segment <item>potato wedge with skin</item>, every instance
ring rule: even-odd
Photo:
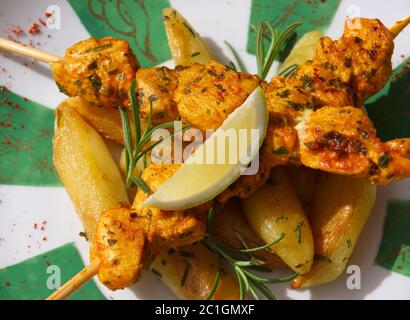
[[[157,257],[151,266],[151,269],[170,290],[174,293],[177,298],[187,300],[205,300],[212,289],[216,274],[218,263],[217,259],[214,253],[207,248],[203,243],[199,242],[185,247],[179,251],[172,250],[163,252]],[[212,299],[215,300],[239,300],[239,289],[237,280],[228,272],[221,272],[220,280],[216,291]],[[189,253],[189,257],[186,257],[187,253]]]
[[[291,282],[292,288],[306,288],[333,281],[344,271],[354,248],[361,231],[374,205],[376,197],[376,186],[363,179],[336,175],[327,173],[321,173],[316,189],[310,218],[315,244],[315,260],[313,265],[311,271],[296,278]]]
[[[67,191],[81,220],[88,238],[92,236],[101,213],[122,203],[129,204],[128,196],[118,167],[100,135],[87,123],[80,116],[70,104],[65,101],[57,107],[53,143],[53,158],[56,169]]]
[[[213,55],[205,42],[189,23],[177,10],[170,8],[165,8],[163,11],[163,18],[166,32],[171,53],[176,65],[184,65],[194,63],[206,64],[209,60],[213,59]]]
[[[249,248],[259,247],[265,245],[264,241],[259,238],[251,228],[245,218],[239,203],[239,199],[231,199],[223,208],[220,212],[216,213],[212,231],[212,234],[228,247],[237,248],[244,248],[241,238],[246,243]],[[280,258],[271,252],[266,250],[265,250],[254,253],[254,256],[265,262],[267,267],[274,269],[286,266]]]
[[[319,43],[320,39],[324,35],[318,30],[313,30],[303,35],[303,36],[294,46],[288,56],[280,67],[278,73],[295,64],[299,65],[309,60],[313,59],[316,53],[316,48]]]
[[[81,116],[85,121],[98,131],[101,136],[110,141],[117,144],[124,145],[123,131],[122,126],[119,110],[115,108],[106,107],[102,107],[89,103],[83,99],[79,97],[72,97],[65,100],[66,103],[74,108]],[[134,130],[132,130],[132,134],[134,135]],[[129,124],[133,127],[132,123]],[[130,114],[129,116],[130,120],[131,118]]]
[[[269,248],[272,252],[278,256],[293,270],[301,274],[305,273],[309,271],[313,262],[314,251],[313,248],[313,238],[308,219],[304,213],[301,205],[295,194],[289,181],[286,175],[281,168],[274,168],[271,172],[269,181],[252,195],[247,198],[241,200],[241,205],[248,222],[256,234],[266,243],[270,243],[279,238],[282,233],[286,234],[283,239]]]

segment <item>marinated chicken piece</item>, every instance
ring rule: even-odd
[[[140,216],[135,212],[125,207],[121,207],[108,210],[102,214],[91,242],[90,261],[99,258],[100,261],[98,273],[98,277],[103,284],[112,290],[123,288],[137,281],[140,277],[142,273],[145,253],[147,248],[145,239],[146,235],[145,231],[147,220]]]
[[[177,104],[178,111],[183,121],[204,132],[207,129],[215,129],[221,126],[226,117],[242,104],[250,94],[259,84],[259,80],[257,76],[244,73],[237,73],[226,66],[213,61],[205,65],[195,64],[187,66],[177,66],[175,69],[178,80],[178,86],[175,92],[175,101]]]
[[[59,61],[50,63],[52,72],[60,91],[70,96],[80,96],[84,99],[99,106],[112,107],[129,104],[129,87],[132,80],[135,79],[135,73],[140,66],[127,41],[122,40],[109,37],[98,39],[92,38],[79,42],[66,50],[65,57]]]
[[[132,284],[138,280],[143,270],[147,269],[159,252],[165,249],[182,247],[204,239],[208,212],[212,204],[208,203],[192,209],[180,211],[166,211],[153,208],[142,207],[142,204],[149,195],[139,189],[132,208],[119,208],[110,210],[102,214],[92,241],[90,259],[100,258],[100,266],[97,274],[102,283],[112,290],[124,288]],[[143,171],[142,178],[153,193],[157,188],[174,174],[180,166],[175,164],[152,164]]]
[[[376,137],[376,132],[371,121],[363,111],[353,107],[336,108],[332,107],[325,107],[314,112],[307,118],[304,130],[299,133],[300,145],[300,162],[308,167],[338,174],[355,176],[365,178],[378,184],[386,184],[395,180],[410,176],[410,139],[397,139],[384,143]]]
[[[353,103],[346,103],[345,105],[361,106],[370,97],[379,91],[387,82],[390,77],[392,68],[391,61],[394,45],[392,33],[377,19],[354,18],[356,19],[346,21],[343,35],[340,39],[333,41],[329,38],[322,38],[317,50],[317,54],[312,65],[318,66],[319,65],[334,71],[334,78],[324,77],[322,73],[323,69],[315,75],[315,80],[321,76],[327,81],[333,81],[340,91],[348,85],[353,95]],[[305,70],[300,70],[297,74],[304,75],[313,75]],[[325,105],[337,106],[326,100]]]
[[[197,207],[188,210],[168,211],[152,208],[142,206],[143,202],[150,196],[139,189],[135,198],[132,208],[142,215],[150,218],[150,222],[147,229],[147,238],[148,246],[150,247],[148,261],[152,261],[156,256],[165,246],[173,248],[177,248],[203,239],[205,232],[208,212],[211,206],[209,202]],[[145,169],[141,177],[145,181],[152,192],[156,191],[158,187],[171,177],[178,169],[181,166],[177,164],[152,164]]]
[[[346,23],[343,36],[339,40],[333,41],[329,38],[322,38],[313,61],[308,61],[299,67],[296,74],[287,79],[280,77],[274,77],[270,83],[263,83],[262,87],[266,97],[270,120],[265,140],[260,152],[260,172],[253,176],[242,176],[222,193],[217,197],[218,201],[224,203],[232,196],[247,197],[267,181],[266,171],[269,167],[287,164],[300,164],[298,132],[294,127],[303,120],[304,115],[321,108],[340,107],[352,105],[361,109],[365,100],[380,90],[387,82],[391,73],[391,58],[394,46],[392,35],[388,29],[377,19],[368,19],[358,18]],[[388,170],[382,170],[382,177],[378,174],[373,176],[347,170],[339,170],[337,166],[343,164],[338,162],[328,162],[328,168],[320,167],[320,161],[302,163],[308,166],[342,174],[363,176],[370,180],[380,184],[388,183],[392,178],[396,179],[403,178],[409,175],[407,149],[407,142],[400,140],[394,144],[401,146],[398,155],[399,161],[391,160],[397,163]],[[335,118],[342,127],[351,125],[341,119]],[[375,147],[380,141],[376,138]],[[375,165],[373,169],[380,173]]]
[[[142,119],[148,119],[150,110],[150,102],[152,105],[152,124],[154,125],[170,121],[176,120],[179,116],[176,103],[173,97],[179,81],[175,75],[175,71],[164,67],[160,67],[158,68],[143,68],[138,70],[136,74],[137,88],[136,94],[140,103],[140,115]]]

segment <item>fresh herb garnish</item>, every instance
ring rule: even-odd
[[[282,98],[287,98],[290,94],[291,93],[289,89],[284,89],[286,90],[276,93],[276,95]]]
[[[282,146],[279,147],[273,151],[273,154],[276,155],[281,155],[288,154],[289,152],[289,151],[286,147]]]
[[[268,299],[277,299],[266,285],[268,283],[275,283],[288,282],[298,276],[298,272],[287,277],[279,278],[270,278],[257,276],[251,271],[271,272],[271,269],[265,267],[265,262],[254,257],[253,253],[265,250],[282,240],[286,235],[283,233],[271,243],[255,248],[248,248],[244,240],[238,234],[237,236],[245,247],[241,249],[228,248],[209,235],[212,229],[215,218],[215,208],[210,208],[208,216],[207,236],[201,241],[217,256],[217,268],[214,281],[211,289],[206,299],[212,299],[217,289],[223,269],[221,267],[220,258],[225,259],[232,267],[239,283],[240,293],[240,299],[243,300],[248,292],[257,300],[261,299],[261,294]],[[282,32],[280,32],[272,27],[267,21],[259,23],[257,28],[253,27],[256,32],[256,52],[258,71],[259,76],[263,81],[268,73],[274,60],[277,56],[285,43],[301,23],[294,23]],[[225,41],[225,43],[231,51],[237,63],[230,63],[230,68],[241,71],[245,69],[239,64],[239,58],[232,46]],[[281,76],[290,77],[297,69],[297,65],[293,65],[282,71]],[[283,155],[289,151],[284,147],[279,147],[275,152]],[[267,53],[265,56],[264,36],[270,41]],[[270,37],[265,32],[264,27],[267,26],[270,32]],[[288,96],[290,92],[283,94]],[[303,226],[303,220],[302,223],[299,228]],[[272,184],[276,184],[273,180]],[[209,70],[208,73],[212,75]]]
[[[144,192],[148,194],[152,193],[151,189],[149,187],[143,179],[139,176],[134,176],[131,178],[133,183],[140,189]]]
[[[181,250],[180,249],[179,254],[180,256],[184,257],[188,257],[192,258],[196,256],[195,255],[194,252]]]
[[[216,272],[213,284],[212,283],[212,287],[206,299],[209,300],[211,300],[215,293],[218,287],[222,271],[221,266],[220,256],[217,253],[216,255],[217,261]]]
[[[133,139],[132,131],[129,118],[128,113],[123,107],[119,107],[119,108],[123,130],[125,151],[126,175],[126,186],[128,190],[134,184],[141,188],[144,192],[149,193],[151,192],[143,180],[139,177],[132,176],[134,169],[138,161],[142,158],[156,146],[164,141],[163,138],[147,147],[146,145],[150,142],[152,134],[159,129],[166,129],[171,127],[174,125],[174,121],[166,122],[153,127],[151,126],[152,118],[152,103],[158,99],[154,96],[149,97],[149,114],[146,126],[141,134],[141,124],[139,112],[140,101],[136,99],[136,95],[135,91],[136,87],[136,81],[133,80],[130,87],[130,98],[132,119],[134,126],[135,139]],[[172,137],[179,132],[187,129],[191,126],[186,126],[174,132],[168,137]]]
[[[302,239],[301,236],[301,234],[302,228],[304,224],[304,220],[302,219],[296,226],[294,230],[296,234],[297,240],[298,238],[298,243],[300,244]]]
[[[389,162],[391,158],[390,154],[386,152],[383,152],[380,157],[378,161],[378,166],[382,168],[386,168],[387,167]]]
[[[316,254],[314,256],[314,260],[319,261],[323,261],[328,263],[332,263],[332,261],[330,257],[322,255]]]
[[[156,269],[152,268],[151,271],[160,278],[162,277],[162,274],[158,271]]]
[[[286,78],[290,78],[297,70],[298,69],[298,65],[296,64],[292,64],[294,65],[291,65],[280,72],[279,71],[278,76],[282,76]]]
[[[93,75],[89,77],[89,79],[93,87],[96,91],[99,91],[102,85],[102,81],[100,77],[97,75]]]
[[[272,26],[268,21],[260,21],[257,26],[256,31],[256,53],[258,74],[263,81],[265,79],[271,67],[274,60],[278,55],[286,41],[292,36],[294,31],[301,23],[295,23],[291,24],[288,28],[281,32],[274,28]],[[270,42],[267,50],[265,53],[264,36],[264,30],[266,26],[270,34]]]
[[[194,38],[196,37],[196,35],[192,28],[185,22],[183,22],[183,25],[187,28]]]
[[[208,216],[207,231],[210,232],[212,231],[215,220],[215,211],[214,207],[212,207],[209,209]]]
[[[298,276],[298,272],[289,276],[280,278],[271,278],[259,276],[254,273],[253,269],[263,266],[266,263],[251,255],[251,252],[244,253],[243,250],[252,250],[247,248],[243,249],[237,249],[229,248],[213,239],[205,238],[204,242],[208,247],[211,250],[215,253],[215,255],[223,258],[230,264],[234,271],[239,282],[240,296],[241,300],[245,299],[245,295],[249,292],[257,300],[261,299],[261,294],[271,301],[277,299],[266,285],[269,283],[279,283],[288,282]],[[219,282],[218,275],[220,268],[218,268],[215,278],[213,286],[208,297],[211,298],[217,287]],[[277,242],[284,238],[283,236],[275,241]],[[244,255],[248,258],[244,261]],[[260,249],[263,247],[261,247],[256,249]]]
[[[247,72],[245,67],[242,62],[238,54],[231,44],[227,41],[224,41],[225,44],[229,50],[232,56],[232,61],[229,63],[235,68],[233,69],[239,72]]]
[[[65,87],[60,84],[61,83],[56,82],[56,84],[60,92],[66,95],[68,95],[68,93]]]

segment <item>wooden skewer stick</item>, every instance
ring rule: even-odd
[[[37,60],[49,63],[57,61],[61,59],[59,56],[37,49],[26,46],[10,40],[4,38],[0,38],[0,48],[8,51],[20,54],[27,57],[33,58]],[[403,19],[398,21],[389,29],[395,39],[401,31],[410,23],[410,16]]]
[[[91,264],[86,267],[76,275],[72,278],[64,285],[47,298],[47,300],[61,300],[66,298],[76,291],[79,288],[97,274],[100,262],[97,258]],[[410,15],[408,17],[402,20],[398,21],[395,25],[390,28],[392,34],[394,39],[410,22]],[[42,61],[49,62],[44,60],[38,59]],[[20,51],[14,51],[20,53]],[[0,42],[0,47],[2,47],[1,44]],[[31,50],[31,48],[27,48],[30,50]],[[57,56],[57,61],[59,58]],[[32,55],[28,55],[32,57]]]
[[[401,31],[410,23],[410,16],[407,16],[407,17],[403,19],[396,22],[390,29],[391,32],[393,36],[393,38],[396,38]]]
[[[44,51],[29,47],[7,39],[1,38],[0,39],[0,48],[4,49],[4,50],[20,54],[27,57],[34,58],[34,59],[48,63],[57,61],[61,59],[59,56],[45,52]]]
[[[98,258],[94,260],[93,259],[92,263],[87,266],[77,274],[61,287],[50,295],[46,300],[64,300],[92,278],[97,274],[100,262]]]

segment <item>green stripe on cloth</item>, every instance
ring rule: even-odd
[[[410,137],[410,58],[406,58],[408,59],[394,69],[390,82],[377,94],[367,101],[366,106],[369,115],[374,123],[378,133],[378,136],[384,141],[390,140],[395,138]]]
[[[99,0],[68,0],[85,27],[91,35],[98,38],[110,36],[127,40],[130,44],[142,66],[146,67],[158,64],[171,58],[167,40],[162,19],[162,9],[170,6],[167,0],[144,1],[126,0],[117,1]]]
[[[61,286],[84,267],[80,256],[74,244],[70,243],[12,266],[0,270],[0,299],[5,300],[42,300],[49,296],[54,290],[47,288],[47,281],[50,284],[55,284],[54,277],[58,274],[54,271],[57,267],[61,272]],[[104,300],[105,298],[93,281],[89,281],[72,295],[69,299],[74,300]]]
[[[385,221],[383,237],[376,260],[376,263],[383,267],[406,276],[410,277],[410,200],[390,200],[388,204],[388,212],[386,216]]]
[[[61,185],[54,168],[52,157],[52,141],[54,117],[52,110],[34,102],[28,100],[9,91],[6,87],[0,86],[0,184],[8,184],[38,186],[54,186]]]
[[[280,56],[280,61],[285,58],[296,41],[307,32],[314,30],[324,30],[331,22],[341,0],[313,1],[302,1],[296,0],[292,1],[286,0],[252,0],[250,23],[248,34],[247,51],[255,55],[255,33],[252,26],[257,26],[259,20],[266,20],[270,22],[273,27],[283,30],[291,24],[295,22],[300,22],[301,24],[297,30],[297,36],[292,39]]]

